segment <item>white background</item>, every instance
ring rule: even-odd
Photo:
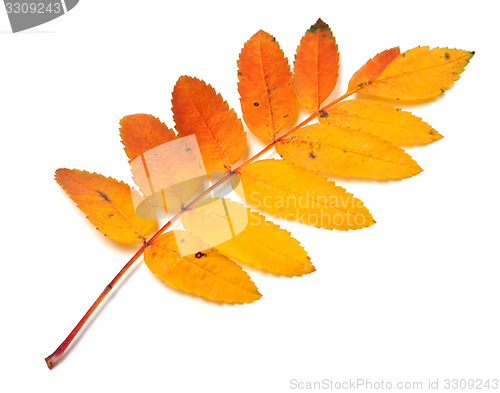
[[[49,23],[18,34],[10,33],[6,13],[0,9],[1,84],[0,105],[3,246],[0,279],[0,392],[15,392],[290,392],[290,380],[307,381],[366,378],[372,381],[426,381],[430,378],[500,378],[498,147],[500,143],[498,113],[498,23],[495,2],[426,1],[412,2],[369,1],[279,2],[252,0],[247,2],[83,0],[70,13]],[[120,117],[138,112],[155,114],[173,128],[170,107],[171,91],[179,75],[197,76],[212,84],[241,116],[236,86],[236,60],[243,43],[261,28],[275,36],[290,59],[304,31],[320,17],[331,25],[341,51],[341,79],[335,94],[344,92],[351,74],[377,52],[400,44],[402,51],[420,45],[456,47],[477,52],[457,84],[434,102],[409,108],[445,136],[432,146],[407,150],[425,171],[412,179],[387,183],[343,180],[339,183],[365,202],[378,224],[360,231],[332,232],[289,223],[285,224],[304,245],[318,271],[303,278],[279,278],[247,268],[264,297],[254,304],[242,306],[217,305],[167,288],[140,262],[114,290],[60,364],[50,372],[43,359],[59,345],[109,281],[134,252],[135,248],[117,245],[97,232],[52,178],[57,167],[87,169],[130,182],[130,173],[117,130]],[[254,151],[261,147],[251,136]]]

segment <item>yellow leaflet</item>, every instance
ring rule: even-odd
[[[266,220],[264,216],[252,211],[241,204],[228,200],[219,200],[220,208],[213,203],[195,208],[184,213],[182,217],[184,228],[199,237],[205,242],[216,248],[219,252],[235,260],[275,274],[290,276],[300,276],[311,272],[315,270],[308,257],[306,252],[295,238],[291,237],[289,232]]]
[[[369,94],[390,99],[411,101],[428,99],[441,94],[457,80],[474,54],[474,52],[456,49],[444,48],[437,48],[431,49],[427,46],[411,49],[401,54],[387,66],[383,72],[370,83],[364,86],[360,91]]]
[[[184,256],[180,255],[178,244],[188,242],[198,242],[198,240],[188,233],[183,231],[171,231],[161,236],[151,245],[145,249],[145,262],[149,269],[161,280],[172,287],[186,292],[195,294],[214,301],[232,303],[250,303],[258,299],[262,296],[248,275],[240,266],[219,253],[215,249],[201,250],[194,255]]]
[[[407,146],[424,145],[433,142],[442,138],[440,134],[427,123],[420,118],[393,106],[393,105],[373,100],[361,99],[342,101],[326,111],[322,112],[319,118],[320,122],[332,124],[344,127],[359,129],[382,138],[398,146]]]
[[[345,176],[364,177],[370,177],[380,179],[398,179],[412,176],[422,171],[419,165],[403,150],[380,138],[358,130],[340,127],[328,124],[313,124],[296,131],[293,136],[278,143],[276,147],[277,151],[285,160],[301,166],[310,170]]]
[[[362,202],[344,189],[335,185],[335,183],[306,169],[293,165],[282,160],[262,160],[251,163],[239,172],[243,188],[244,198],[249,204],[279,217],[298,221],[318,227],[343,230],[358,229],[372,225],[375,221]]]

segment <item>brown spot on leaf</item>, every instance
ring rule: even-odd
[[[314,152],[311,151],[309,154],[309,156],[311,159],[315,159],[316,158],[316,154],[315,156]]]
[[[258,102],[254,102],[253,104],[256,108],[257,107],[260,105]]]
[[[96,190],[99,195],[105,200],[110,203],[112,202],[112,201],[108,195],[102,191],[97,189],[98,190]]]

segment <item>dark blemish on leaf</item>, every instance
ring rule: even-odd
[[[400,98],[398,97],[396,97],[396,100],[400,100]]]
[[[442,93],[446,92],[445,91],[445,90],[441,88],[440,91]]]
[[[434,135],[434,133],[435,133],[433,129],[432,128],[429,132],[430,135]]]
[[[282,117],[285,118],[286,118],[290,115],[287,114]]]
[[[111,213],[111,214],[108,215],[108,218],[110,218],[114,216],[115,215]]]
[[[198,252],[195,255],[195,257],[199,259],[199,258],[206,257],[207,255],[206,253]]]
[[[396,111],[401,111],[401,108],[396,108],[395,107]]]
[[[328,112],[323,110],[321,110],[319,111],[319,115],[321,118],[325,118],[329,116]]]
[[[347,153],[347,150],[343,150],[344,153]]]
[[[238,76],[242,76],[243,75],[241,71],[238,70]]]
[[[404,58],[405,58],[406,54],[404,53],[403,52],[401,56]]]
[[[470,52],[473,57],[475,55],[475,51],[472,51]]]
[[[449,53],[445,53],[445,59],[448,60],[450,59],[450,57]]]
[[[311,159],[315,159],[316,158],[316,154],[315,156],[314,152],[310,152],[309,155],[309,156]]]
[[[254,102],[253,104],[256,108],[257,107],[260,105],[258,102]]]
[[[273,36],[272,35],[271,41],[275,42],[276,40],[277,39]]]
[[[360,83],[356,86],[358,87],[362,87],[364,85],[363,81],[362,83]]]
[[[99,195],[105,200],[106,200],[106,201],[111,203],[112,201],[107,194],[102,191],[98,190],[96,190]]]

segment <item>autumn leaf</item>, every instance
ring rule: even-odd
[[[361,99],[354,99],[341,102],[335,105],[326,111],[323,111],[319,117],[320,122],[325,123],[362,130],[386,140],[398,146],[409,146],[424,145],[441,139],[442,137],[435,129],[418,117],[413,115],[409,112],[394,107],[393,105],[373,100]]]
[[[336,186],[334,182],[303,168],[291,164],[284,161],[271,159],[253,162],[239,172],[244,192],[244,197],[247,203],[269,213],[281,218],[295,220],[318,227],[343,230],[364,228],[371,225],[375,222],[363,203],[341,187]]]
[[[317,171],[345,176],[368,177],[379,179],[398,179],[413,176],[422,171],[419,165],[402,149],[382,139],[362,131],[328,124],[312,124],[297,131],[293,136],[279,142],[276,147],[277,151],[285,160],[313,171]]]
[[[162,281],[174,288],[201,296],[214,301],[232,303],[250,303],[258,299],[262,296],[248,275],[241,267],[218,252],[214,249],[202,250],[193,255],[181,256],[178,245],[179,241],[192,241],[192,235],[181,231],[171,231],[161,236],[150,246],[145,251],[145,262],[149,269]]]
[[[227,184],[231,178],[232,189],[244,199],[246,204],[277,218],[291,220],[326,229],[355,230],[371,226],[375,221],[364,203],[323,175],[385,179],[401,179],[418,174],[422,169],[400,146],[424,145],[441,138],[440,134],[420,118],[387,103],[365,99],[343,100],[356,93],[411,102],[426,100],[442,93],[457,80],[474,53],[458,49],[418,47],[401,54],[398,47],[383,51],[364,64],[351,78],[347,92],[325,105],[337,82],[339,57],[336,41],[328,25],[319,19],[302,37],[296,52],[293,77],[287,59],[273,36],[261,30],[244,44],[238,59],[238,89],[243,117],[250,131],[269,144],[233,169],[246,151],[246,134],[235,112],[211,86],[197,78],[181,76],[175,85],[172,96],[172,109],[178,135],[154,116],[143,114],[125,116],[120,123],[120,132],[136,183],[142,191],[142,196],[123,182],[85,171],[58,169],[55,178],[97,228],[112,239],[126,243],[141,242],[141,246],[109,283],[61,345],[45,360],[50,369],[55,365],[98,306],[126,272],[143,254],[147,266],[159,279],[174,288],[218,302],[250,303],[262,297],[256,286],[238,262],[278,275],[301,276],[316,270],[301,244],[286,231],[260,214],[239,203],[216,197],[230,190]],[[155,215],[161,204],[171,216],[152,237],[146,238],[156,225],[156,220],[148,219],[142,213]],[[314,113],[279,135],[297,116],[297,102]],[[284,160],[260,158],[275,148]],[[180,218],[185,231],[171,230]],[[205,189],[194,195],[203,179],[208,180]],[[224,172],[218,176],[210,176],[213,171]],[[318,117],[319,123],[306,125]]]
[[[289,64],[274,37],[261,30],[249,39],[245,44],[240,54],[238,62],[238,89],[243,117],[249,130],[257,136],[265,140],[273,140],[275,135],[287,125],[293,118],[296,112],[296,101]]]
[[[400,54],[400,47],[395,47],[379,53],[362,66],[352,77],[348,85],[348,91],[354,91],[365,85],[369,84],[382,73],[387,66]]]
[[[236,202],[228,200],[222,200],[224,207],[220,209],[212,203],[184,212],[182,219],[184,228],[202,239],[209,244],[213,244],[220,253],[236,261],[253,266],[259,269],[279,275],[294,276],[300,276],[314,271],[315,269],[299,241],[292,237],[289,232],[268,221],[261,215]],[[222,237],[224,241],[219,244],[217,237]],[[210,227],[210,231],[205,230]]]
[[[426,100],[441,94],[457,80],[474,54],[474,52],[456,49],[444,48],[437,48],[431,49],[427,46],[412,48],[401,54],[385,68],[383,72],[369,84],[363,86],[362,92],[368,94],[389,99],[412,101]]]
[[[332,92],[337,82],[339,66],[339,58],[338,47],[329,26],[320,19],[306,32],[301,40],[296,53],[294,65],[294,85],[298,100],[307,110],[316,110],[320,109],[320,105],[325,101]]]
[[[157,118],[151,115],[145,114],[136,114],[123,117],[120,121],[120,133],[126,154],[130,161],[142,155],[151,149],[164,143],[174,140],[176,137],[175,133]]]
[[[65,169],[58,169],[55,176],[56,180],[85,214],[91,223],[101,232],[110,238],[122,243],[131,243],[144,242],[146,236],[156,227],[156,221],[151,219],[145,219],[138,216],[135,211],[129,186],[112,178],[85,171]]]
[[[244,153],[246,145],[246,136],[241,122],[234,111],[212,87],[199,79],[186,76],[181,76],[175,85],[172,96],[172,109],[177,130],[180,136],[195,135],[204,161],[207,172],[216,171],[229,171],[232,164],[238,161]]]

